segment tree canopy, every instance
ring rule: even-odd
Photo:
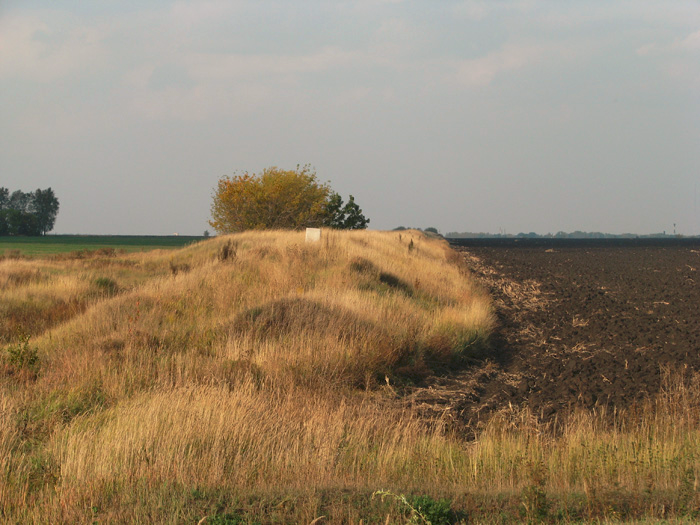
[[[370,221],[363,215],[360,207],[355,203],[353,195],[350,195],[348,201],[344,206],[342,198],[339,194],[332,192],[328,200],[326,207],[326,211],[325,226],[337,229],[366,229]]]
[[[328,227],[342,229],[362,229],[367,227],[369,220],[362,215],[362,211],[351,196],[345,206],[340,195],[333,191],[328,184],[319,182],[315,172],[308,165],[291,170],[283,170],[276,167],[267,168],[258,174],[250,174],[246,172],[231,177],[225,176],[220,179],[215,190],[211,209],[212,219],[209,223],[218,233],[230,233],[253,229],[300,229],[306,227]]]
[[[30,236],[43,235],[52,230],[55,222],[59,207],[59,202],[51,188],[44,190],[38,189],[34,192],[24,193],[20,189],[10,194],[8,188],[0,187],[0,235],[26,235]]]

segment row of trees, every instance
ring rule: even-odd
[[[319,182],[314,171],[308,165],[291,170],[284,170],[274,167],[265,169],[259,174],[245,173],[231,177],[225,176],[220,179],[214,194],[211,211],[212,219],[209,223],[217,232],[222,234],[254,229],[299,229],[307,227],[326,227],[340,229],[365,229],[370,221],[364,215],[352,196],[344,203],[342,197],[331,189],[328,184]]]
[[[31,236],[44,235],[53,229],[59,206],[59,202],[51,188],[43,190],[39,189],[33,192],[25,193],[19,190],[10,193],[7,188],[0,187],[0,236],[15,235],[24,235]]]

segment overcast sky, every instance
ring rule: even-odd
[[[213,187],[221,176],[273,166],[290,169],[307,163],[342,196],[353,194],[376,230],[401,226],[436,227],[441,231],[552,232],[577,230],[646,233],[661,231],[700,234],[700,3],[696,1],[382,0],[78,1],[0,0],[0,186],[27,191],[52,186],[61,203],[55,233],[140,234],[201,234],[208,226]]]

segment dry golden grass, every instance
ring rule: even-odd
[[[127,484],[146,479],[234,488],[307,487],[309,482],[332,486],[365,486],[371,480],[412,479],[397,457],[411,458],[422,454],[432,439],[445,440],[410,414],[381,413],[364,391],[391,377],[398,380],[427,373],[432,364],[450,364],[485,343],[493,322],[488,298],[465,277],[464,269],[447,261],[450,251],[443,242],[428,240],[418,233],[326,232],[321,243],[307,246],[301,233],[263,232],[220,238],[175,252],[158,252],[83,260],[4,260],[0,264],[3,303],[11,312],[26,311],[14,326],[34,336],[30,343],[39,360],[28,374],[21,364],[6,365],[1,382],[4,419],[0,452],[14,452],[17,462],[4,464],[4,513],[14,516],[30,502],[43,513],[54,504],[65,510],[66,502],[45,492],[98,499],[104,483]],[[55,315],[57,303],[80,304],[63,319]],[[143,463],[133,459],[148,449],[158,456]],[[7,341],[14,346],[11,328],[6,327]],[[219,422],[215,427],[204,423],[212,418]],[[70,519],[59,511],[55,519]],[[31,442],[22,455],[16,451]],[[337,466],[326,464],[332,455]]]
[[[20,331],[28,335],[35,336],[80,314],[91,305],[126,289],[131,289],[158,274],[165,274],[167,268],[161,264],[157,266],[140,261],[136,257],[117,259],[113,257],[94,257],[88,260],[72,259],[0,259],[0,344],[11,342]]]
[[[125,382],[119,364],[134,372],[133,380],[150,385],[186,386],[205,378],[225,380],[230,368],[251,367],[278,383],[316,383],[370,387],[395,371],[397,365],[407,366],[429,360],[445,361],[469,352],[469,345],[481,345],[491,328],[492,316],[487,298],[462,276],[458,267],[434,263],[444,259],[446,246],[415,236],[417,248],[409,255],[406,242],[382,233],[329,233],[321,246],[304,245],[302,234],[271,232],[223,238],[180,251],[173,262],[159,254],[143,257],[138,266],[155,269],[166,264],[188,267],[189,271],[156,276],[135,289],[95,303],[88,311],[52,332],[51,342],[41,345],[49,361],[44,381],[65,384],[90,376],[103,382],[111,397],[119,398],[130,392],[134,384]],[[236,255],[223,263],[213,256],[231,241],[237,245]],[[442,333],[452,338],[448,354],[433,344]],[[353,265],[360,259],[372,264],[371,270],[355,270]]]
[[[581,413],[555,428],[541,427],[522,409],[498,415],[476,442],[469,442],[393,403],[379,384],[415,380],[436,367],[455,365],[485,344],[494,323],[490,303],[446,245],[415,232],[325,232],[322,243],[308,246],[299,232],[255,232],[213,239],[175,252],[155,252],[92,260],[0,261],[0,299],[5,304],[32,304],[36,297],[51,305],[72,298],[84,305],[61,322],[42,319],[43,309],[31,307],[37,319],[26,352],[35,352],[38,362],[6,357],[19,343],[9,338],[0,370],[0,521],[45,523],[116,522],[190,522],[231,511],[255,521],[308,522],[325,513],[332,522],[400,521],[409,517],[404,508],[369,498],[374,490],[449,496],[469,508],[465,493],[516,498],[515,508],[531,517],[543,510],[540,493],[566,501],[567,494],[581,494],[580,516],[610,516],[611,495],[641,491],[671,491],[675,513],[697,504],[697,481],[700,470],[700,396],[696,377],[668,385],[663,396],[634,414]],[[658,500],[651,496],[638,507],[647,513]]]
[[[542,425],[526,410],[504,412],[493,418],[475,447],[476,454],[472,457],[474,470],[472,482],[479,485],[481,480],[490,479],[497,482],[487,484],[490,490],[506,491],[519,490],[530,476],[531,463],[537,462],[546,472],[545,487],[555,493],[589,492],[598,489],[623,489],[640,493],[653,489],[672,491],[689,475],[696,493],[700,470],[700,462],[697,453],[700,449],[700,376],[684,377],[667,372],[664,389],[656,399],[634,409],[621,412],[611,412],[603,406],[592,412],[579,411],[560,424]],[[700,503],[697,493],[693,496]]]

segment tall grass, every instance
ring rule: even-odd
[[[550,426],[540,425],[522,408],[495,416],[476,441],[467,442],[437,421],[427,421],[395,402],[390,384],[418,381],[427,374],[478,358],[494,324],[490,303],[446,245],[415,232],[325,232],[321,244],[305,244],[302,233],[260,232],[213,239],[176,252],[127,255],[102,261],[1,261],[0,266],[1,298],[25,304],[41,293],[55,301],[78,296],[85,307],[60,323],[38,323],[29,344],[39,359],[30,373],[9,366],[5,353],[0,375],[0,517],[10,522],[185,522],[218,515],[262,521],[304,522],[324,514],[333,522],[401,520],[408,517],[404,508],[370,498],[379,489],[452,498],[454,508],[478,518],[480,508],[498,507],[501,496],[510,502],[504,519],[552,518],[556,506],[575,518],[670,513],[690,515],[696,507],[700,451],[698,378],[688,376],[675,381],[670,373],[663,396],[628,413],[583,412]]]

